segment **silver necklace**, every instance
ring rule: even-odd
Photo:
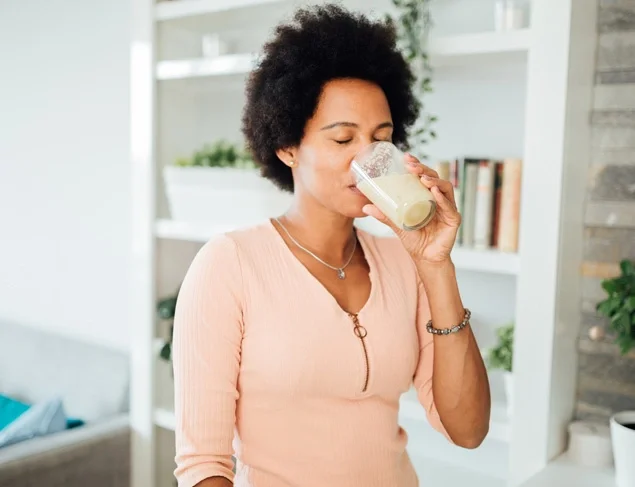
[[[351,253],[346,262],[343,266],[339,267],[333,266],[329,264],[323,260],[315,254],[300,244],[290,233],[287,229],[281,222],[278,218],[275,218],[276,222],[280,225],[290,239],[296,246],[302,250],[327,267],[331,268],[337,272],[337,277],[343,280],[346,276],[344,269],[349,265],[355,253],[357,244],[357,238],[354,239],[354,245]]]

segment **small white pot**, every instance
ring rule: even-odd
[[[506,397],[507,405],[507,415],[511,418],[513,410],[513,382],[514,384],[513,375],[511,372],[504,371],[503,374],[504,385]]]
[[[166,190],[171,216],[174,220],[202,222],[233,225],[256,223],[273,216],[283,213],[287,209],[291,199],[291,195],[278,189],[269,181],[261,177],[257,171],[249,169],[190,167],[166,166],[163,172]]]
[[[617,487],[630,487],[635,486],[635,429],[626,428],[625,424],[635,425],[635,411],[625,411],[613,415],[610,420],[611,438],[614,457]]]

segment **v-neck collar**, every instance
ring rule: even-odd
[[[374,258],[373,249],[370,248],[367,238],[370,238],[365,231],[355,228],[356,234],[369,268],[369,276],[371,287],[369,295],[361,309],[356,312],[351,312],[342,308],[333,295],[309,270],[295,255],[289,247],[284,239],[273,223],[272,219],[267,219],[267,223],[274,235],[278,243],[282,247],[281,251],[285,254],[287,259],[292,261],[291,265],[299,267],[301,272],[305,274],[310,281],[320,289],[322,293],[326,295],[337,308],[348,315],[354,315],[361,316],[371,305],[377,290],[378,283],[376,281],[376,265]]]

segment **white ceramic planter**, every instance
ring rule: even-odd
[[[504,385],[506,397],[507,405],[507,415],[511,418],[513,410],[513,384],[514,382],[513,377],[513,373],[504,371],[503,374]]]
[[[167,166],[163,172],[166,190],[171,216],[174,220],[194,222],[202,222],[231,225],[257,223],[267,218],[281,214],[287,209],[292,195],[279,190],[269,181],[261,177],[257,171],[229,168],[184,167]]]
[[[616,475],[616,483],[617,487],[631,487],[635,486],[635,430],[623,426],[626,424],[635,424],[635,411],[626,411],[618,413],[611,417],[610,422],[611,437],[614,459]]]

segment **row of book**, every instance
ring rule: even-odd
[[[522,168],[522,160],[513,158],[499,160],[495,159],[468,157],[451,161],[440,161],[437,166],[440,177],[453,183],[458,210],[463,215],[457,243],[465,247],[479,249],[497,249],[504,252],[516,252],[518,248],[520,201]]]

